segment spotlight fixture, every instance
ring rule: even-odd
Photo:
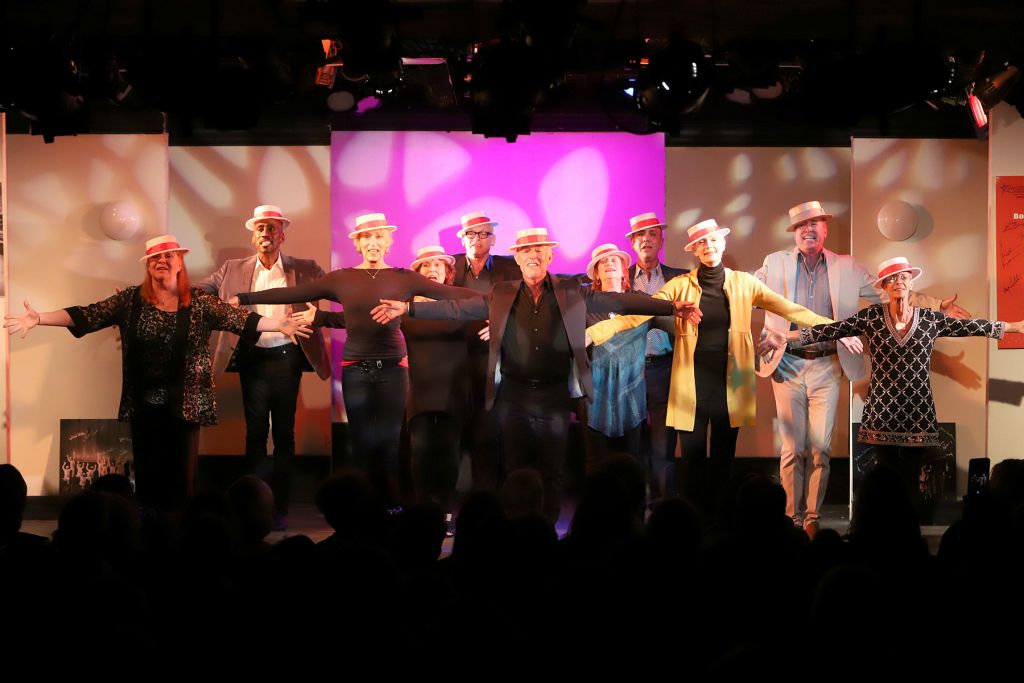
[[[509,142],[514,142],[518,135],[529,134],[534,109],[541,96],[544,86],[535,51],[523,41],[508,40],[481,46],[476,53],[471,76],[472,98],[472,132],[487,137],[503,137]]]
[[[639,109],[647,114],[653,126],[672,133],[678,132],[681,118],[700,109],[710,89],[713,65],[700,46],[687,40],[672,43],[663,51],[651,57],[648,67],[638,74],[635,90],[636,103]]]
[[[978,82],[973,83],[967,87],[967,103],[972,119],[976,134],[980,140],[986,140],[988,135],[989,112],[998,104],[1011,95],[1021,76],[1019,68],[1012,65],[1006,65],[1003,70]]]
[[[987,113],[1005,98],[1017,83],[1021,75],[1019,68],[1008,64],[1005,69],[996,75],[985,78],[979,86],[975,86],[973,94]]]

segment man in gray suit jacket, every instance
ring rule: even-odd
[[[852,382],[862,378],[867,372],[861,340],[852,337],[839,343],[827,342],[806,346],[792,345],[761,359],[758,375],[772,378],[781,440],[780,477],[787,496],[787,514],[812,537],[817,532],[821,506],[825,496],[830,468],[829,462],[841,380],[844,373]],[[874,303],[880,302],[881,292],[874,288],[875,276],[849,256],[837,254],[824,248],[830,216],[816,200],[796,206],[789,210],[790,228],[796,242],[796,248],[770,253],[754,275],[774,291],[820,315],[839,321],[856,314],[862,298]],[[967,318],[969,313],[955,304],[955,297],[943,300],[914,292],[911,305],[935,308],[951,316]],[[765,329],[787,332],[791,324],[777,315],[765,312]]]
[[[298,392],[302,373],[313,370],[322,380],[330,377],[330,363],[321,333],[318,329],[307,339],[302,339],[297,347],[288,338],[276,333],[264,333],[255,345],[242,343],[235,334],[219,332],[214,359],[214,371],[239,371],[246,423],[245,454],[249,471],[269,479],[275,500],[275,529],[285,529],[290,495],[292,465],[295,449],[294,424]],[[276,205],[261,205],[254,210],[254,217],[245,222],[257,253],[247,258],[228,260],[214,273],[195,286],[226,301],[240,293],[301,284],[324,276],[324,271],[314,260],[296,259],[280,252],[290,222]],[[287,306],[256,305],[247,307],[261,313],[271,312],[279,318],[292,313]],[[267,439],[272,423],[274,452],[272,469],[267,462]]]
[[[651,496],[657,500],[677,493],[675,457],[677,432],[667,427],[666,421],[673,357],[673,338],[664,331],[652,329],[648,332],[645,351],[645,382],[649,421],[649,437],[646,458],[649,471]],[[673,278],[688,273],[688,269],[674,268],[660,262],[659,258],[664,242],[664,224],[654,212],[638,214],[630,219],[630,230],[626,235],[637,256],[637,261],[630,272],[631,285],[634,292],[652,295]]]

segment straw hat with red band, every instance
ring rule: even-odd
[[[410,270],[415,271],[419,265],[431,259],[439,258],[445,261],[450,265],[454,265],[455,259],[453,256],[446,254],[443,246],[433,245],[420,248],[417,252],[417,257],[410,265]]]
[[[394,232],[398,228],[394,225],[389,225],[383,213],[373,213],[359,216],[355,220],[356,222],[354,230],[348,234],[348,238],[354,238],[361,233],[376,230],[387,230]]]
[[[911,272],[912,280],[916,280],[923,272],[921,268],[911,266],[907,258],[903,257],[897,257],[881,262],[878,267],[878,276],[874,286],[880,286],[884,279],[901,272]]]
[[[516,234],[516,242],[508,248],[511,252],[523,248],[537,246],[557,246],[559,242],[551,241],[548,236],[548,232],[546,228],[530,228],[528,229],[518,230]]]
[[[667,225],[659,219],[656,213],[650,212],[637,215],[630,218],[630,230],[625,237],[632,239],[634,234],[652,228],[659,228],[664,229]]]
[[[291,221],[284,216],[280,207],[272,205],[260,205],[255,208],[253,217],[245,222],[245,226],[248,230],[253,231],[256,223],[271,220],[275,220],[281,223],[282,229],[287,228]]]
[[[731,232],[729,228],[718,225],[716,219],[706,219],[687,229],[689,242],[684,247],[684,251],[693,251],[693,245],[712,234],[716,234],[723,237]]]
[[[614,244],[609,243],[600,245],[592,251],[592,257],[587,267],[586,272],[591,279],[595,279],[595,271],[597,263],[608,256],[619,256],[623,261],[623,268],[624,274],[631,264],[631,256],[626,252],[620,249]]]
[[[800,204],[789,209],[789,215],[790,225],[786,231],[795,231],[797,226],[806,221],[817,218],[821,218],[828,219],[834,216],[826,212],[818,201],[811,201]]]
[[[162,253],[175,252],[188,253],[189,249],[182,247],[174,235],[162,235],[147,241],[145,255],[138,260],[144,262],[151,257]]]
[[[490,219],[485,212],[475,212],[463,215],[460,219],[461,227],[457,234],[458,239],[463,238],[467,230],[471,230],[478,231],[485,227],[493,227],[498,225],[498,223]]]

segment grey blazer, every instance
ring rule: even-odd
[[[246,259],[229,259],[215,272],[195,285],[198,289],[226,300],[242,292],[250,292],[257,259],[255,254]],[[282,262],[288,287],[319,279],[326,274],[314,260],[295,258],[282,253]],[[300,345],[309,364],[321,379],[327,379],[331,374],[330,362],[321,332],[317,329],[308,339],[300,339]],[[237,371],[236,360],[239,339],[237,335],[227,332],[219,332],[214,350],[214,372]],[[255,310],[255,306],[242,306],[249,310]],[[289,306],[289,314],[293,309]]]

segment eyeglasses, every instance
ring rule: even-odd
[[[902,272],[886,277],[883,281],[884,284],[908,283],[913,279],[910,273],[906,272]]]
[[[471,240],[478,239],[487,239],[491,238],[494,234],[493,232],[485,231],[476,231],[468,230],[463,233],[464,237]]]

